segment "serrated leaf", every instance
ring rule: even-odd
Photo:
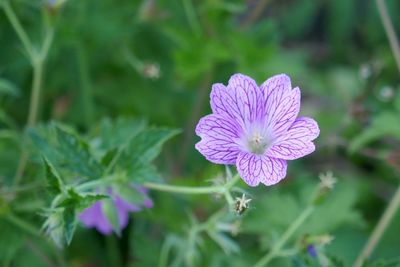
[[[90,153],[88,144],[81,139],[75,135],[66,131],[60,127],[56,126],[57,137],[60,147],[60,152],[63,156],[64,159],[62,163],[65,167],[77,173],[87,177],[91,179],[95,179],[101,177],[102,172],[103,168]]]
[[[77,206],[78,211],[82,211],[87,208],[91,206],[96,202],[101,200],[108,199],[109,197],[108,195],[98,194],[84,194],[86,195],[81,195],[81,197]]]
[[[27,129],[27,132],[37,149],[43,156],[49,159],[51,159],[52,163],[57,166],[59,161],[60,156],[57,147],[56,139],[54,135],[53,133],[52,135],[50,127],[37,126],[39,127],[31,128]]]
[[[125,165],[130,165],[136,162],[147,163],[151,162],[159,153],[162,146],[167,140],[179,133],[179,131],[174,129],[154,128],[150,128],[144,130],[138,134],[135,138],[133,138],[128,147],[125,151],[123,158]]]
[[[102,149],[107,151],[108,150],[125,145],[127,143],[140,132],[146,127],[147,122],[143,119],[118,118],[117,120],[112,121],[109,119],[105,119],[101,122],[100,129],[99,138],[99,142],[98,146]]]
[[[161,176],[157,171],[156,167],[151,164],[145,164],[137,163],[137,164],[133,166],[129,169],[129,173],[128,178],[132,181],[136,183],[151,182],[162,182],[163,180]]]
[[[72,206],[79,211],[81,211],[87,208],[92,205],[97,201],[109,198],[109,196],[108,195],[100,194],[87,193],[83,194],[77,193],[73,188],[69,188],[67,192],[68,193],[68,197],[67,197],[56,206],[59,207],[65,207]]]
[[[76,213],[75,208],[73,205],[69,205],[65,207],[63,212],[64,230],[64,235],[67,246],[68,245],[71,243],[75,230],[77,222],[76,217]]]
[[[120,235],[121,234],[121,230],[119,222],[118,212],[114,202],[112,199],[104,199],[102,205],[102,210],[107,219],[110,223],[112,226],[115,233],[117,233],[117,235]]]
[[[43,158],[43,159],[45,166],[45,173],[49,191],[53,194],[59,194],[63,192],[63,184],[61,179],[59,175],[52,164],[50,163],[46,157]]]

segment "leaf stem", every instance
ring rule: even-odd
[[[203,194],[222,193],[224,194],[232,188],[239,180],[240,176],[237,174],[230,180],[224,185],[220,186],[211,186],[199,187],[183,186],[165,185],[167,184],[154,183],[148,182],[143,184],[144,187],[155,190],[174,193],[189,194]]]
[[[254,266],[255,267],[261,267],[265,266],[273,259],[282,255],[281,251],[283,247],[286,243],[298,229],[312,213],[314,210],[314,206],[308,206],[296,219],[288,228],[278,241],[267,254],[258,261]]]
[[[383,214],[364,247],[352,267],[361,267],[367,258],[369,257],[380,240],[386,229],[390,223],[400,206],[400,185],[397,190],[389,204],[389,205]]]

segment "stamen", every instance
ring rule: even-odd
[[[259,155],[263,154],[265,151],[267,146],[268,140],[264,137],[258,132],[254,132],[252,135],[252,136],[248,142],[248,147],[251,152]]]

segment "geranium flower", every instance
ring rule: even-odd
[[[113,201],[116,208],[118,217],[119,225],[121,230],[127,226],[129,219],[129,212],[136,212],[140,211],[143,207],[147,208],[151,208],[153,204],[152,200],[147,196],[147,190],[142,187],[132,187],[132,190],[136,190],[143,195],[143,202],[139,204],[135,203],[131,203],[121,197],[111,190],[109,190],[109,195]],[[102,200],[96,202],[91,206],[83,211],[78,217],[85,226],[89,228],[95,228],[101,233],[105,235],[111,234],[113,230],[112,224],[109,221],[104,213],[103,208],[104,201]]]
[[[196,149],[210,161],[219,164],[235,164],[242,179],[250,186],[257,186],[260,182],[268,186],[277,183],[286,176],[287,160],[297,159],[313,152],[315,147],[312,141],[319,135],[319,129],[317,124],[313,119],[306,117],[297,117],[300,109],[300,91],[298,87],[292,89],[290,78],[284,74],[274,76],[267,80],[259,87],[254,80],[247,76],[240,74],[236,74],[231,77],[227,86],[219,83],[213,85],[210,97],[210,101],[213,114],[201,118],[196,128],[196,134],[201,137],[201,141],[196,144]]]

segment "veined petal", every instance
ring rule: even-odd
[[[289,77],[285,74],[278,74],[266,80],[260,87],[260,88],[264,95],[266,97],[275,90],[286,91],[288,91],[292,89],[291,85],[291,81]]]
[[[196,128],[196,134],[203,139],[195,145],[196,149],[210,161],[219,164],[235,164],[237,156],[239,152],[239,145],[236,143],[239,139],[242,129],[232,119],[226,118],[220,115],[212,114],[204,117],[200,120]]]
[[[210,97],[211,101],[210,102],[213,113],[228,117],[236,121],[239,125],[244,126],[254,121],[263,115],[263,96],[255,81],[246,75],[238,74],[234,74],[230,79],[227,87],[222,84],[214,84],[212,87],[212,91]]]
[[[278,138],[283,133],[293,124],[300,110],[300,89],[297,87],[292,90],[290,79],[287,75],[281,74],[272,77],[262,84],[260,88],[264,96],[265,110],[264,115],[266,119],[266,126],[274,138]]]
[[[277,158],[288,160],[296,159],[302,157],[311,153],[315,150],[315,146],[311,141],[317,138],[320,132],[319,128],[315,120],[307,117],[298,117],[295,121],[285,134],[279,138],[271,148],[267,151],[267,155],[272,157]]]
[[[245,182],[250,186],[257,186],[260,182],[268,186],[276,184],[286,176],[287,164],[285,160],[278,159],[267,157],[269,156],[252,154],[253,153],[240,152],[237,159],[236,163],[237,169],[240,175]]]

